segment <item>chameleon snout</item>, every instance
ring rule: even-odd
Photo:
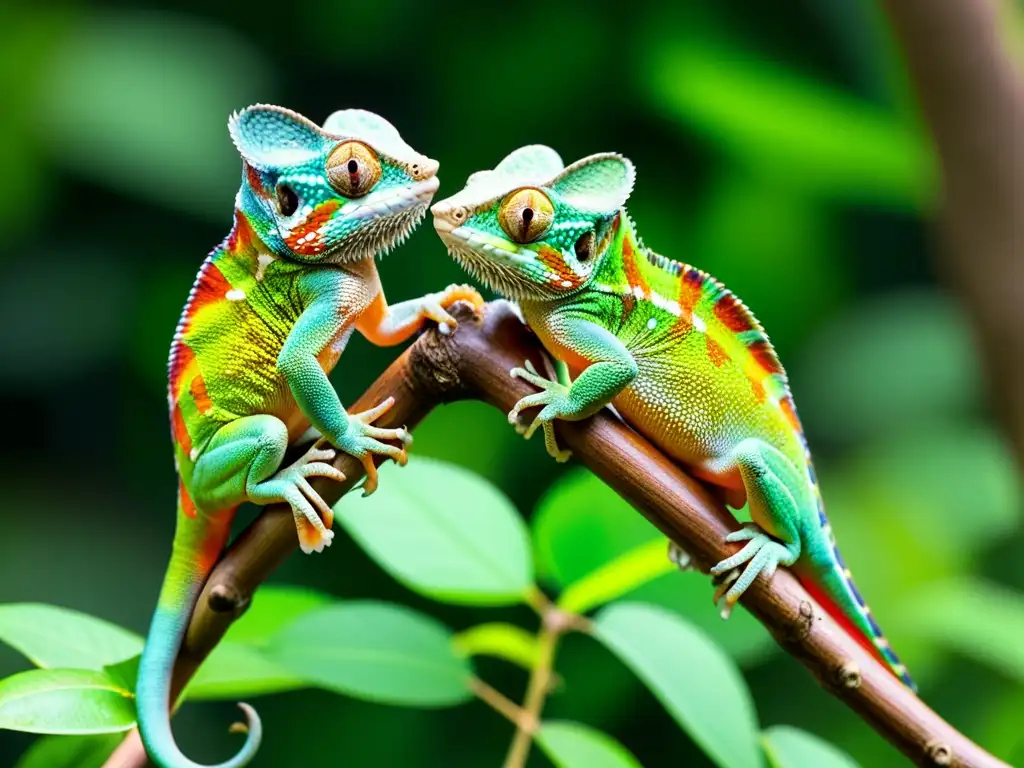
[[[450,233],[467,221],[467,213],[466,209],[460,206],[454,206],[447,201],[440,201],[432,206],[431,210],[433,217],[435,230],[440,234],[445,234]]]

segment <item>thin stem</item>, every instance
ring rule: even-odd
[[[517,727],[503,768],[524,768],[534,736],[539,725],[541,712],[547,696],[551,689],[554,659],[562,627],[545,616],[538,637],[538,661],[531,674],[523,707],[525,717],[524,722]]]
[[[473,677],[468,684],[472,693],[518,728],[529,728],[529,717],[525,710],[500,692],[479,678]]]

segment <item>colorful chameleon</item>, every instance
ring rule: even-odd
[[[545,146],[528,146],[511,153],[493,170],[473,174],[461,192],[433,206],[434,226],[453,257],[478,279],[519,304],[523,318],[561,365],[555,381],[541,376],[529,363],[510,372],[542,390],[518,401],[508,418],[528,438],[541,426],[549,454],[562,461],[569,456],[557,446],[552,420],[582,420],[611,403],[627,422],[703,480],[724,488],[728,502],[737,508],[748,502],[754,522],[727,537],[728,542],[747,542],[739,552],[714,566],[712,572],[723,579],[715,600],[724,599],[723,616],[761,572],[769,578],[779,565],[790,566],[822,606],[911,689],[912,681],[875,622],[839,554],[823,506],[804,435],[782,366],[761,326],[743,303],[714,278],[694,267],[668,259],[644,247],[624,206],[634,184],[634,165],[616,154],[596,154],[565,167],[556,152]],[[536,406],[542,409],[529,426],[519,425],[520,411]]]
[[[328,378],[354,328],[378,346],[404,342],[430,319],[451,331],[456,324],[445,308],[460,299],[483,303],[474,289],[460,286],[388,307],[373,259],[401,243],[423,216],[438,186],[437,163],[409,148],[389,122],[367,111],[349,110],[333,113],[322,128],[300,115],[275,106],[256,105],[230,117],[229,132],[243,160],[242,183],[235,202],[234,225],[228,237],[203,263],[184,309],[169,354],[169,405],[179,483],[177,524],[173,551],[141,662],[137,690],[138,722],[148,754],[161,768],[195,768],[174,743],[169,718],[171,672],[198,595],[226,543],[236,508],[246,500],[260,505],[286,501],[292,509],[302,551],[322,551],[332,541],[332,510],[308,482],[311,477],[345,478],[330,463],[336,449],[360,458],[366,470],[365,494],[372,493],[378,481],[372,455],[381,454],[404,464],[409,436],[404,429],[384,429],[372,425],[393,404],[390,399],[363,413],[347,414]],[[262,726],[254,710],[243,703],[249,734],[241,751],[220,768],[236,768],[249,763],[259,746]],[[316,441],[292,466],[280,467],[288,447]]]

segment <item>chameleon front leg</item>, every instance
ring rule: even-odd
[[[296,403],[313,428],[332,446],[359,459],[365,468],[364,496],[372,493],[377,487],[377,471],[373,459],[374,454],[386,455],[402,465],[408,462],[405,447],[410,438],[405,428],[387,429],[374,426],[373,422],[390,409],[395,401],[389,398],[368,411],[356,414],[346,412],[319,359],[329,346],[344,338],[343,329],[356,319],[346,315],[345,309],[350,303],[342,278],[335,274],[316,273],[307,277],[300,290],[305,289],[308,305],[300,316],[284,344],[278,358],[278,369],[288,384]],[[389,444],[386,440],[400,441],[402,448]]]
[[[590,322],[574,318],[565,318],[560,321],[554,332],[559,343],[579,354],[583,358],[592,361],[571,384],[541,376],[528,360],[523,367],[510,370],[511,377],[524,379],[543,391],[522,398],[507,415],[509,420],[528,440],[539,426],[544,428],[547,452],[558,461],[567,461],[570,452],[559,449],[551,422],[556,419],[575,421],[588,417],[609,403],[634,380],[638,372],[635,360],[620,340],[608,331]],[[542,405],[542,410],[528,427],[519,427],[519,415],[522,410]],[[555,378],[568,380],[563,367]]]
[[[280,469],[288,444],[287,426],[281,421],[270,415],[254,415],[229,422],[220,428],[197,459],[188,481],[191,497],[198,510],[206,513],[234,506],[245,500],[261,505],[286,501],[292,509],[301,547],[304,552],[322,551],[333,539],[331,508],[310,485],[308,478],[322,476],[341,482],[345,476],[328,462],[334,457],[334,451],[315,447],[287,468]]]
[[[446,309],[459,300],[469,301],[477,310],[485,304],[480,294],[470,286],[452,284],[442,291],[389,306],[381,290],[356,322],[356,329],[373,344],[380,346],[392,346],[402,343],[422,328],[427,320],[435,322],[440,332],[447,335],[458,326]]]
[[[752,438],[739,443],[731,456],[738,468],[746,491],[752,517],[756,521],[725,537],[728,542],[747,542],[739,552],[711,567],[711,573],[720,579],[714,600],[720,604],[723,618],[727,618],[736,602],[761,572],[770,577],[780,565],[791,566],[801,554],[802,546],[800,533],[809,514],[814,514],[814,501],[794,464],[775,448],[760,440]]]

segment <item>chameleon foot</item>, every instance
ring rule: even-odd
[[[475,310],[481,309],[485,303],[478,291],[467,285],[451,284],[444,291],[425,297],[420,308],[420,313],[437,324],[439,332],[443,335],[449,335],[457,328],[458,322],[447,312],[447,308],[458,301],[466,301],[472,304]]]
[[[761,572],[768,578],[773,575],[779,564],[786,566],[792,565],[797,557],[789,547],[763,531],[758,525],[751,523],[725,537],[727,542],[735,542],[746,541],[747,543],[739,552],[723,560],[711,568],[711,574],[722,579],[717,584],[714,600],[719,606],[723,618],[728,618],[734,605]]]
[[[403,467],[408,461],[406,449],[412,442],[412,436],[405,428],[389,429],[373,426],[372,423],[386,413],[394,404],[394,397],[389,397],[373,408],[363,412],[349,415],[349,426],[347,432],[335,442],[338,448],[360,460],[366,473],[366,479],[363,486],[363,495],[367,496],[374,492],[378,485],[378,475],[373,455],[382,455],[390,458]],[[391,439],[401,443],[402,448],[383,442]]]
[[[318,442],[291,465],[278,471],[275,475],[257,486],[261,496],[276,497],[285,501],[291,506],[302,551],[306,553],[321,552],[333,541],[333,510],[311,486],[308,479],[314,477],[326,477],[340,483],[345,480],[345,475],[329,463],[335,456],[335,450],[322,447]]]
[[[676,565],[679,570],[683,572],[694,570],[695,568],[690,554],[676,543],[670,540],[668,544],[668,557],[671,562]]]
[[[530,439],[539,426],[543,428],[547,453],[560,463],[567,461],[571,456],[571,451],[561,449],[558,444],[552,421],[560,415],[570,411],[569,400],[569,387],[564,383],[547,378],[539,374],[531,361],[526,360],[523,368],[513,368],[509,374],[514,378],[520,378],[544,390],[522,398],[508,414],[508,420],[525,439]],[[540,414],[528,425],[521,424],[518,416],[522,410],[536,406],[544,406]]]

